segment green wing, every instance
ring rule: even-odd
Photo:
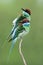
[[[19,25],[16,31],[14,29],[15,33],[13,37],[11,36],[10,40],[9,41],[9,42],[14,40],[14,39],[18,37],[18,35],[24,31],[25,29],[22,25],[20,27]]]
[[[23,26],[19,26],[16,32],[15,33],[14,38],[18,37],[19,34],[22,33],[25,29]]]

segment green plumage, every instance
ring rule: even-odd
[[[13,37],[19,37],[17,36],[25,30],[26,29],[22,26],[19,26],[16,32],[15,31],[15,36]]]
[[[21,15],[22,16],[19,16],[18,20],[17,18],[15,29],[21,21],[27,17]]]
[[[16,23],[14,19],[15,24],[14,22],[15,25],[10,35],[11,39],[10,37],[9,41],[13,40],[19,36],[19,34],[23,33],[23,31],[28,32],[29,32],[30,24],[29,25],[30,21],[30,18],[29,20],[30,16],[28,13],[27,13],[23,11],[23,14],[17,18]],[[22,24],[26,23],[25,24],[25,25]],[[28,27],[27,25],[28,22]],[[24,34],[25,34],[25,33],[24,32]]]
[[[13,40],[18,37],[18,35],[24,31],[25,31],[25,27],[24,29],[23,25],[19,26],[18,26],[17,30],[16,30],[14,35],[12,39],[12,35],[11,38],[9,41]]]

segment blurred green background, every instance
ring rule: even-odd
[[[20,13],[21,15],[21,8],[30,8],[32,12],[31,19],[31,28],[29,34],[24,37],[23,40],[22,47],[22,51],[27,62],[27,65],[43,65],[43,0],[0,0],[0,65],[24,65],[19,53],[18,48],[20,40],[17,41],[14,47],[10,56],[9,62],[7,62],[7,58],[8,56],[11,44],[12,43],[8,43],[7,40],[6,40],[13,26],[12,27],[12,22]],[[2,49],[1,46],[5,43],[4,47]]]

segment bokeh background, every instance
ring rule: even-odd
[[[43,0],[0,0],[0,61],[0,65],[23,65],[23,62],[19,53],[18,48],[20,40],[17,41],[14,47],[10,56],[9,62],[7,62],[7,59],[11,45],[11,43],[8,43],[7,38],[13,26],[12,27],[12,22],[20,13],[21,15],[22,10],[21,12],[21,8],[30,8],[32,12],[31,19],[31,26],[29,34],[24,37],[23,40],[22,47],[22,51],[27,62],[27,65],[43,65]],[[3,48],[1,48],[1,46],[4,44]]]

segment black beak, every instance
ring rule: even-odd
[[[25,11],[25,9],[21,8],[21,10]]]

